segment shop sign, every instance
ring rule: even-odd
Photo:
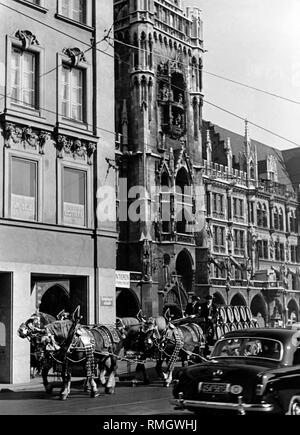
[[[122,271],[116,271],[116,288],[130,289],[130,272]]]
[[[101,307],[113,307],[113,297],[106,296],[102,296],[101,299]]]
[[[85,226],[85,205],[73,204],[65,202],[64,205],[64,222],[66,225],[75,226]]]
[[[28,197],[12,194],[11,197],[11,216],[16,219],[31,220],[35,220],[36,211],[35,213],[35,211],[36,201],[34,197]]]

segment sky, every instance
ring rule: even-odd
[[[296,100],[299,104],[289,102],[221,80],[204,73],[204,92],[206,100],[240,116],[296,143],[292,144],[250,125],[250,133],[252,138],[279,149],[291,149],[300,145],[300,0],[185,0],[185,6],[197,7],[201,9],[204,23],[204,45],[207,52],[204,56],[204,71],[220,75],[281,96],[289,99]],[[203,118],[240,134],[244,134],[244,122],[205,103]]]

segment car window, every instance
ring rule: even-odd
[[[218,342],[215,347],[212,353],[212,357],[252,357],[265,358],[280,361],[282,356],[283,351],[283,347],[281,343],[277,341],[269,339],[263,338],[253,338],[248,337],[244,338],[224,339]]]

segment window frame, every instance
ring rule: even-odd
[[[45,0],[39,0],[39,4],[33,3],[32,1],[28,0],[14,0],[24,5],[32,8],[43,13],[47,13],[48,11],[48,10],[45,6]]]
[[[74,130],[80,132],[84,131],[93,134],[93,116],[92,93],[92,86],[93,82],[92,69],[90,63],[86,62],[81,62],[78,66],[72,67],[72,65],[69,57],[63,53],[58,53],[57,56],[57,108],[56,107],[57,115],[57,122],[58,126],[65,126],[70,127]],[[83,121],[79,121],[71,118],[64,117],[62,113],[62,91],[63,87],[62,68],[65,65],[70,68],[74,68],[82,70],[83,74]]]
[[[86,109],[86,92],[85,90],[86,86],[86,82],[85,71],[80,68],[71,67],[71,66],[64,63],[62,65],[62,71],[66,70],[68,71],[68,75],[69,99],[65,101],[62,96],[61,99],[61,115],[65,120],[72,121],[80,123],[85,123]],[[81,119],[77,119],[72,117],[73,107],[75,102],[73,98],[73,90],[75,89],[74,82],[75,82],[74,71],[80,72],[80,88],[78,85],[76,89],[81,89],[81,106],[76,100],[76,108],[80,107],[81,115]],[[68,113],[69,114],[65,115],[62,108],[64,101],[68,103]],[[66,83],[62,78],[61,83],[61,87],[63,87]]]
[[[5,158],[5,164],[4,191],[4,217],[11,220],[25,222],[37,223],[41,223],[43,219],[43,192],[44,188],[43,181],[44,161],[41,155],[14,150],[8,149]],[[11,183],[12,171],[12,162],[14,158],[16,159],[29,161],[36,163],[36,218],[33,220],[29,220],[12,217],[11,212],[11,203],[12,187]]]
[[[63,7],[62,1],[64,0],[57,0],[57,11],[55,15],[56,18],[64,21],[69,23],[70,24],[80,27],[86,30],[92,31],[93,29],[92,16],[92,4],[91,0],[85,0],[85,18],[84,22],[77,21],[72,18],[67,16],[63,14]]]
[[[6,69],[6,81],[5,104],[6,108],[9,110],[19,114],[27,119],[28,115],[37,117],[38,118],[44,118],[45,116],[44,104],[45,100],[45,80],[44,76],[45,68],[45,50],[43,46],[39,45],[31,45],[28,50],[24,50],[21,42],[18,38],[7,36],[7,44],[6,42],[7,49],[6,62],[7,60]],[[12,92],[12,76],[11,72],[12,58],[12,50],[15,49],[35,55],[36,59],[36,76],[35,80],[36,92],[36,107],[31,107],[13,101],[11,96]]]
[[[57,201],[57,224],[64,227],[71,228],[87,229],[92,227],[92,219],[93,203],[92,188],[93,190],[92,181],[92,167],[88,166],[84,163],[74,162],[66,160],[57,160],[57,184],[58,188]],[[85,196],[85,224],[84,226],[65,224],[64,219],[64,172],[65,168],[68,169],[84,172],[86,177]]]

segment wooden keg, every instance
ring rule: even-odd
[[[225,324],[224,323],[223,328],[224,334],[231,332],[231,324],[227,324],[229,323]]]
[[[242,306],[239,307],[239,308],[241,320],[241,322],[246,322],[247,320],[246,307]]]
[[[216,339],[219,340],[223,335],[223,326],[219,325],[216,328]]]
[[[227,323],[227,313],[226,308],[225,306],[221,306],[220,308],[219,306],[219,314],[221,318],[223,323]]]
[[[234,306],[233,309],[234,316],[236,324],[237,322],[238,324],[241,320],[239,308],[238,306]]]
[[[237,325],[237,330],[243,330],[243,324],[240,322],[238,323],[237,323],[236,327]]]
[[[227,323],[234,323],[235,317],[234,319],[234,314],[233,307],[229,306],[226,307],[227,317]]]

